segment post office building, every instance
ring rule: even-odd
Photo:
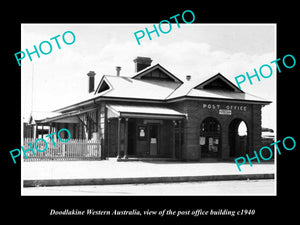
[[[135,72],[125,76],[121,76],[121,67],[116,67],[116,75],[103,75],[98,85],[95,86],[95,71],[87,72],[88,88],[89,94],[87,98],[74,104],[56,110],[55,115],[38,120],[36,124],[49,125],[51,131],[67,128],[71,133],[73,138],[102,140],[101,153],[101,158],[114,157],[123,160],[134,158],[166,158],[187,161],[198,161],[205,158],[212,158],[223,160],[244,155],[260,148],[261,144],[261,113],[262,107],[272,102],[244,92],[231,82],[223,75],[219,73],[195,83],[193,79],[195,75],[180,79],[167,69],[159,64],[152,65],[152,60],[148,57],[138,57],[133,60],[135,67]],[[243,124],[245,131],[244,135],[239,135],[239,127]]]

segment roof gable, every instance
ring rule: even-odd
[[[105,79],[105,75],[104,74],[102,78],[99,83],[99,84],[94,93],[95,94],[102,93],[103,91],[103,93],[108,90],[111,90],[112,89],[112,85],[106,80],[108,79]]]
[[[223,91],[232,92],[245,93],[241,90],[226,78],[222,75],[219,72],[218,74],[203,82],[196,86],[195,89],[204,90],[210,90]]]
[[[156,80],[169,81],[179,83],[183,83],[181,80],[167,70],[159,64],[156,64],[156,65],[148,67],[140,71],[132,77],[132,79],[151,80]]]

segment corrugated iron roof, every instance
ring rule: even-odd
[[[189,96],[193,97],[210,98],[225,99],[232,100],[251,101],[260,102],[258,101],[266,102],[268,101],[264,99],[247,93],[243,93],[231,92],[219,90],[207,90],[191,89],[191,91],[186,95]]]
[[[111,85],[112,89],[102,94],[100,92],[97,96],[113,97],[132,98],[145,99],[164,100],[181,84],[179,83],[171,82],[167,81],[149,80],[144,80],[134,79],[126,77],[108,76],[106,75],[105,77]]]
[[[153,116],[156,118],[160,117],[163,118],[183,118],[186,116],[185,114],[170,108],[165,107],[151,106],[144,106],[126,105],[109,104],[107,107],[115,115],[110,117],[120,117],[124,116],[124,117],[128,116],[132,117],[137,116],[135,117],[140,117],[144,116],[149,117]]]
[[[150,100],[171,101],[182,97],[226,99],[230,100],[247,101],[255,102],[261,104],[269,104],[271,102],[259,97],[240,91],[233,91],[209,90],[199,88],[199,84],[206,84],[205,82],[210,80],[214,81],[216,77],[228,82],[231,87],[236,87],[227,78],[220,74],[209,76],[201,77],[201,79],[196,81],[192,80],[183,82],[185,83],[159,80],[139,79],[135,78],[149,69],[150,68],[146,68],[138,73],[135,73],[133,77],[129,77],[108,75],[103,75],[103,76],[94,94],[88,96],[77,103],[71,105],[55,111],[66,111],[72,108],[76,108],[83,104],[89,104],[89,101],[103,97],[120,99],[135,99]],[[99,86],[103,80],[107,82],[111,89],[98,93]],[[157,65],[151,66],[150,69],[155,67],[162,70],[163,67],[158,64]]]
[[[49,117],[54,117],[60,115],[61,115],[61,113],[55,112],[36,111],[32,111],[30,114],[28,123],[31,124],[35,124],[48,117],[51,118]]]
[[[43,123],[54,122],[57,120],[63,119],[64,118],[78,115],[91,111],[95,110],[95,108],[90,108],[88,109],[80,110],[76,110],[69,112],[65,113],[49,112],[35,112],[31,113],[34,123],[31,124],[39,123]],[[34,115],[33,117],[32,115],[33,113]]]

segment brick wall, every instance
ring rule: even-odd
[[[206,118],[211,117],[215,118],[219,123],[221,128],[219,148],[220,150],[219,159],[226,159],[230,158],[230,148],[229,133],[233,131],[230,124],[236,121],[244,121],[247,127],[248,135],[248,147],[247,151],[237,151],[237,154],[243,155],[247,152],[251,157],[253,150],[259,150],[262,145],[261,142],[261,105],[229,102],[225,101],[211,101],[187,100],[174,103],[166,104],[166,106],[187,114],[187,118],[182,125],[183,130],[182,151],[182,160],[191,161],[197,161],[201,160],[201,147],[199,143],[200,131],[200,125]],[[172,121],[164,120],[164,124],[161,128],[161,131],[164,137],[160,146],[160,151],[164,156],[168,156],[172,153],[173,135],[172,136],[173,126]],[[117,132],[117,120],[112,120],[111,125],[109,141],[110,149],[109,147],[110,156],[116,156],[117,152]],[[137,105],[138,104],[145,105],[144,103],[125,103]],[[99,125],[99,132],[105,129]],[[143,147],[137,144],[137,153],[139,153],[139,147]],[[152,105],[163,106],[163,104],[154,104]],[[121,129],[125,128],[124,127],[121,122]],[[225,110],[220,113],[220,109]],[[231,115],[227,110],[231,110]],[[106,147],[108,143],[106,137]],[[121,143],[125,142],[121,138]],[[121,147],[121,151],[123,151],[123,147]],[[118,101],[113,103],[118,104]],[[103,125],[107,123],[106,122],[101,124]]]
[[[233,132],[230,128],[230,123],[235,120],[244,121],[246,124],[248,132],[248,148],[249,154],[261,146],[261,105],[245,104],[222,101],[210,101],[188,100],[187,101],[170,104],[171,107],[184,113],[187,113],[188,117],[186,121],[184,121],[184,130],[183,159],[188,161],[193,160],[197,161],[201,159],[201,147],[199,143],[200,131],[200,125],[206,118],[211,117],[217,119],[221,126],[221,139],[220,143],[221,147],[220,159],[227,159],[230,157],[229,132]],[[220,114],[220,109],[231,110],[231,115]]]

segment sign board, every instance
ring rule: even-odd
[[[200,145],[205,145],[205,137],[200,137],[200,141],[199,139]]]
[[[151,138],[150,141],[151,144],[156,144],[157,142],[156,138]]]
[[[232,111],[227,109],[219,109],[219,114],[222,115],[231,115],[232,113]]]
[[[138,126],[138,140],[141,141],[146,141],[146,127],[144,126]]]
[[[235,111],[239,111],[246,112],[248,109],[246,105],[239,105],[223,104],[217,104],[203,103],[202,106],[203,109],[214,110],[224,110]]]

